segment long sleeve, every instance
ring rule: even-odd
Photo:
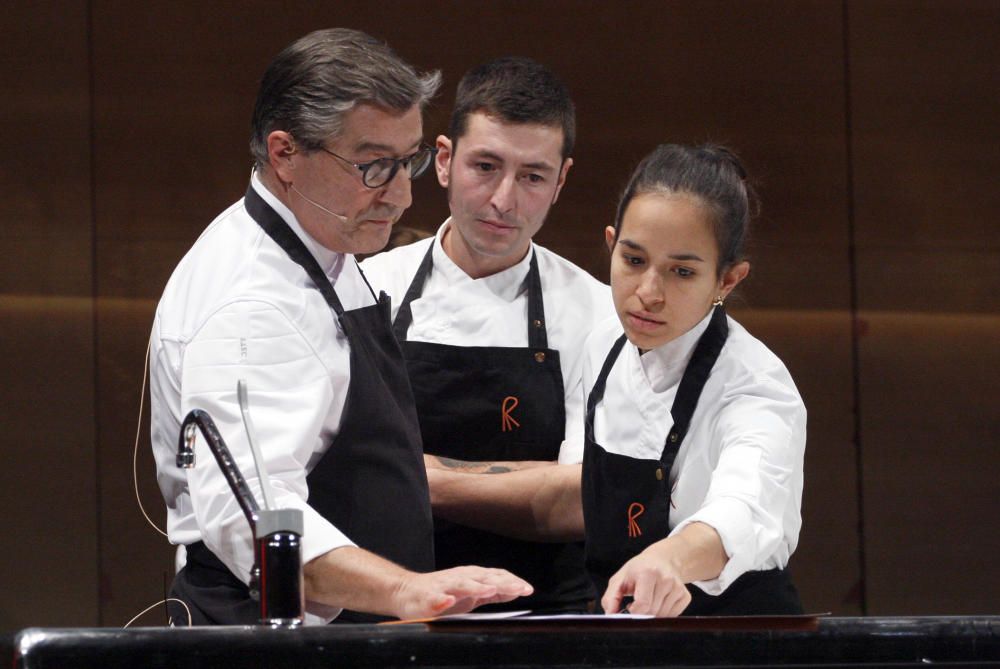
[[[719,594],[734,580],[747,571],[761,568],[767,560],[777,556],[780,563],[785,563],[796,546],[787,544],[787,537],[797,537],[800,521],[798,510],[801,501],[803,462],[806,432],[806,412],[793,388],[763,378],[744,385],[731,383],[719,401],[724,406],[717,414],[710,433],[712,442],[718,445],[718,461],[712,472],[704,502],[696,512],[676,526],[671,533],[676,533],[691,522],[703,522],[715,528],[721,538],[729,560],[717,579],[696,583],[709,594]]]
[[[259,483],[237,401],[237,381],[245,378],[249,391],[250,410],[278,507],[299,508],[304,511],[303,558],[305,562],[335,548],[353,543],[307,504],[306,476],[313,461],[325,448],[324,440],[339,422],[339,411],[331,412],[331,405],[342,407],[346,386],[336,389],[329,370],[302,332],[276,307],[261,301],[236,301],[225,306],[211,316],[186,345],[180,369],[180,416],[184,416],[194,408],[202,409],[212,417],[252,491],[262,503]],[[196,446],[197,467],[186,472],[190,501],[203,541],[239,577],[246,581],[253,561],[253,545],[249,526],[204,440],[199,436]]]

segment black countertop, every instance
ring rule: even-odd
[[[572,621],[506,621],[381,625],[339,625],[285,629],[255,627],[92,629],[29,628],[2,640],[14,667],[26,669],[86,667],[116,668],[121,667],[263,667],[303,669],[313,667],[729,667],[850,667],[1000,666],[1000,616],[981,617],[941,617],[749,619],[711,619]]]

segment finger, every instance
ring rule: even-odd
[[[658,580],[656,573],[641,572],[636,579],[634,587],[633,602],[629,608],[629,613],[644,614],[652,614],[658,610],[660,602],[657,598]],[[662,587],[659,589],[661,600],[664,592]]]
[[[618,571],[610,580],[607,588],[601,600],[601,605],[606,615],[619,613],[623,597],[631,594],[631,590],[627,585],[623,578]]]
[[[533,591],[530,585],[526,587],[519,587],[516,589],[508,589],[506,590],[498,589],[491,599],[495,602],[506,602],[511,601],[520,597],[530,595]]]
[[[441,615],[450,609],[455,605],[457,600],[454,596],[446,594],[438,594],[432,598],[429,607],[431,615]]]
[[[656,614],[659,617],[676,617],[685,609],[690,600],[690,594],[682,583],[675,581],[672,585],[670,592],[666,594],[660,607]]]
[[[484,576],[482,582],[496,586],[498,592],[511,595],[515,597],[531,594],[533,591],[533,587],[530,583],[511,573],[501,570],[497,573],[491,573]]]
[[[453,575],[441,584],[441,589],[446,593],[452,595],[458,599],[471,599],[491,597],[497,593],[498,589],[495,584],[481,582],[477,579],[464,576]]]
[[[670,616],[673,617],[680,616],[690,603],[691,599],[691,595],[686,586],[681,585],[679,592],[679,596],[670,612]]]
[[[460,568],[460,573],[469,578],[481,583],[493,586],[501,593],[514,596],[522,596],[533,592],[533,586],[529,583],[512,573],[504,569],[471,567]]]

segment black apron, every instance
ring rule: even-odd
[[[612,346],[588,399],[587,406],[582,487],[583,507],[586,531],[586,564],[597,590],[599,604],[611,576],[629,560],[649,546],[669,535],[670,473],[675,458],[687,432],[701,393],[728,335],[728,323],[722,305],[716,307],[706,330],[699,339],[683,375],[671,409],[673,424],[659,460],[637,459],[605,451],[594,439],[594,418],[596,405],[603,399],[607,378],[626,341],[624,333]],[[687,585],[693,599],[682,615],[773,615],[802,613],[801,603],[787,569],[745,572],[718,596],[708,595],[695,585]]]
[[[251,186],[245,196],[246,211],[289,256],[304,268],[334,312],[348,341],[350,352],[350,382],[339,429],[332,443],[307,477],[309,504],[359,546],[416,572],[433,571],[433,527],[416,410],[399,346],[391,331],[389,298],[382,292],[377,304],[345,312],[330,282],[301,240]],[[200,542],[188,548],[189,562],[177,575],[171,594],[189,603],[195,624],[254,624],[260,616],[259,605],[249,599],[248,589]],[[369,622],[386,618],[344,610],[335,622]],[[170,610],[177,625],[186,624],[186,613],[177,605]]]
[[[470,461],[557,460],[565,429],[565,396],[558,351],[548,348],[543,302],[537,258],[533,253],[527,278],[529,347],[466,347],[406,341],[406,333],[412,321],[411,303],[419,298],[432,269],[433,241],[401,302],[393,327],[402,347],[414,393],[425,453]],[[593,594],[584,568],[582,543],[539,543],[522,541],[435,519],[435,552],[437,569],[470,564],[507,569],[532,584],[535,592],[530,596],[482,610],[584,611]]]

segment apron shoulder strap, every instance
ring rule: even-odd
[[[303,268],[315,284],[328,304],[339,317],[344,313],[343,307],[329,279],[301,240],[281,217],[264,201],[251,184],[248,188],[244,200],[245,207],[252,218],[286,253],[289,257]]]
[[[728,324],[724,308],[720,305],[715,307],[709,325],[698,341],[680,382],[671,410],[674,424],[667,437],[661,460],[671,462],[686,434],[703,388],[728,336]]]
[[[532,255],[527,276],[528,292],[528,339],[529,347],[533,349],[548,349],[544,309],[544,304],[537,258],[537,253],[532,245],[531,251]]]
[[[585,422],[586,436],[589,441],[594,441],[593,429],[596,404],[604,398],[607,378],[619,355],[626,341],[626,336],[624,332],[613,344],[605,360],[601,370],[588,397]]]
[[[433,264],[433,250],[437,239],[432,239],[427,251],[416,272],[401,303],[392,327],[395,336],[398,341],[405,341],[407,331],[413,320],[411,302],[420,297],[427,279],[430,274]]]

